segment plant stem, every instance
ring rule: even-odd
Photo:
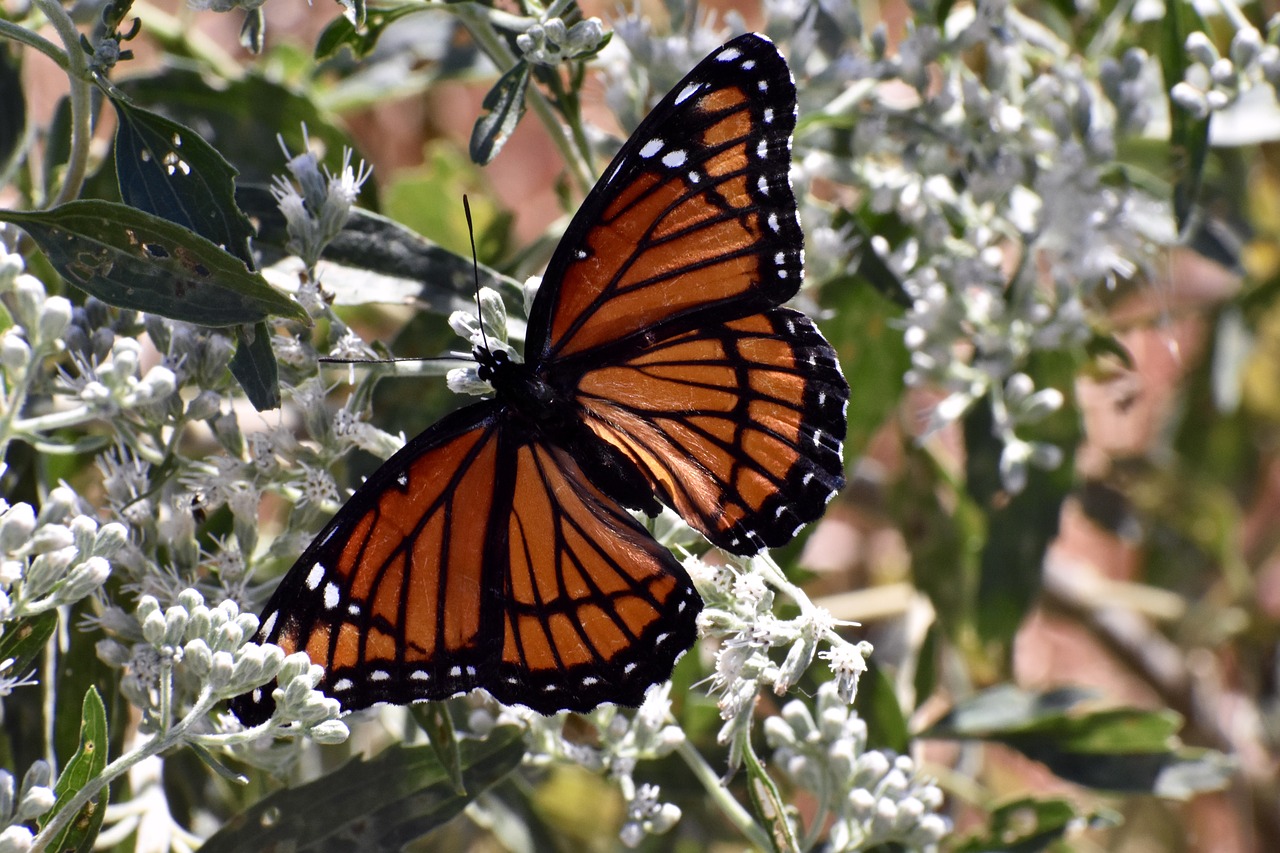
[[[32,31],[6,20],[0,19],[0,36],[29,46],[41,52],[57,64],[64,72],[68,71],[70,65],[66,54],[53,43]]]
[[[715,772],[689,740],[685,739],[681,742],[676,751],[702,784],[711,798],[719,807],[728,820],[759,850],[771,850],[775,847],[768,835],[755,821],[750,814],[729,792]]]
[[[67,64],[65,68],[70,86],[71,124],[72,134],[69,158],[61,189],[50,206],[57,206],[78,196],[87,173],[92,131],[91,73],[80,43],[80,34],[66,11],[54,0],[34,0],[35,4],[47,18],[63,42]]]
[[[202,690],[190,712],[180,721],[172,726],[165,735],[157,734],[137,749],[123,754],[104,768],[103,772],[91,780],[69,800],[65,801],[59,811],[38,833],[29,849],[31,853],[44,853],[50,843],[79,812],[113,781],[143,760],[167,750],[181,740],[190,726],[209,712],[215,701],[212,689],[206,685]]]

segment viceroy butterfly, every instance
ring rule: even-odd
[[[622,148],[572,221],[550,262],[530,312],[524,364],[480,346],[474,354],[495,396],[454,412],[421,433],[370,476],[298,559],[272,596],[255,640],[305,652],[326,671],[319,687],[349,711],[372,705],[441,699],[477,688],[542,713],[589,710],[604,702],[637,706],[650,685],[665,680],[694,639],[701,600],[681,564],[626,511],[654,514],[666,503],[716,546],[741,556],[786,543],[820,514],[844,483],[842,457],[849,389],[830,345],[804,314],[779,306],[796,293],[802,279],[803,238],[788,174],[797,95],[787,64],[768,38],[748,33],[728,42],[702,61],[661,101]],[[232,709],[246,725],[264,721],[275,704],[264,688],[233,699]]]

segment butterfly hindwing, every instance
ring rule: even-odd
[[[558,710],[586,711],[604,702],[637,706],[650,684],[667,679],[676,659],[694,642],[701,601],[680,564],[628,512],[590,483],[568,451],[532,440],[517,448],[512,471],[514,499],[506,521],[508,550],[500,568],[507,582],[502,601],[502,652],[495,676],[487,686],[498,699],[550,714]]]
[[[660,498],[715,544],[733,553],[746,554],[791,541],[801,525],[817,518],[844,483],[841,452],[849,390],[832,349],[806,316],[783,307],[720,324],[710,324],[653,344],[624,361],[586,371],[579,380],[577,398],[594,433],[642,470]]]
[[[749,33],[732,40],[701,62],[657,105],[623,147],[577,213],[550,262],[530,317],[528,358],[539,363],[595,354],[635,336],[660,336],[697,325],[704,314],[729,319],[779,304],[795,294],[803,274],[803,240],[789,179],[791,134],[795,125],[795,87],[785,62],[769,40]]]

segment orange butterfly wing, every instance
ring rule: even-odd
[[[605,701],[638,704],[648,686],[667,677],[676,658],[693,642],[700,601],[680,564],[616,503],[591,486],[567,452],[534,441],[508,411],[493,403],[480,403],[449,416],[417,437],[368,479],[295,564],[266,607],[257,640],[276,643],[288,653],[303,651],[326,671],[319,688],[352,710],[380,702],[402,703],[445,698],[482,686],[502,701],[544,712],[589,709]],[[275,705],[265,689],[235,699],[231,707],[246,725],[265,720]]]
[[[600,357],[600,350],[632,345],[634,339],[661,337],[712,319],[721,321],[767,309],[793,296],[802,282],[803,237],[789,180],[791,135],[795,125],[795,88],[785,61],[766,38],[749,33],[725,45],[698,65],[644,120],[580,208],[550,262],[529,322],[530,362],[568,361],[577,356]]]
[[[845,433],[848,388],[832,350],[806,315],[780,308],[721,324],[704,326],[654,344],[627,360],[586,371],[577,384],[577,400],[587,414],[588,427],[644,473],[652,490],[713,543],[733,553],[747,554],[788,543],[804,524],[818,517],[843,485],[842,442]]]

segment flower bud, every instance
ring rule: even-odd
[[[10,328],[0,339],[0,366],[7,372],[16,377],[24,375],[31,362],[31,348],[17,328]]]
[[[349,729],[342,721],[335,719],[327,719],[311,727],[307,733],[310,738],[317,743],[329,745],[342,743],[346,741],[349,735]]]
[[[57,296],[47,299],[40,313],[38,324],[39,341],[44,345],[61,339],[71,321],[72,309],[71,303],[63,297]]]
[[[47,294],[43,284],[35,276],[24,274],[17,278],[14,289],[15,297],[16,318],[22,326],[28,329],[37,329],[39,325],[39,318],[47,298]]]
[[[27,545],[36,526],[35,512],[29,503],[17,503],[0,514],[0,554],[13,554]]]
[[[93,556],[83,561],[73,569],[64,586],[58,591],[57,599],[60,604],[70,604],[85,598],[104,584],[111,573],[110,563],[102,557]]]
[[[199,679],[206,679],[212,667],[212,653],[204,639],[195,638],[187,642],[184,647],[184,665],[192,675]]]
[[[158,609],[148,613],[146,617],[141,620],[142,633],[146,641],[153,646],[161,646],[165,637],[166,625],[163,613]]]

